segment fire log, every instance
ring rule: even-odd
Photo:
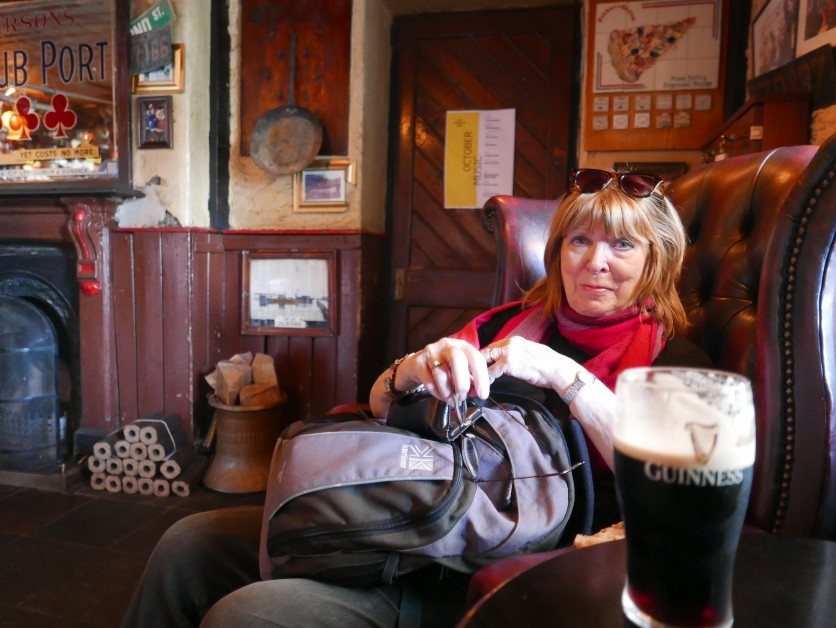
[[[87,460],[88,468],[92,473],[104,473],[106,469],[106,460],[97,456],[93,455],[89,456]]]
[[[90,486],[95,490],[105,490],[106,477],[104,473],[93,473],[90,480]]]
[[[105,478],[105,487],[107,492],[116,493],[121,492],[122,486],[121,477],[117,475],[107,475]]]
[[[171,489],[169,481],[161,478],[153,479],[153,494],[159,497],[166,497],[170,495]]]
[[[149,460],[142,460],[138,462],[138,475],[142,478],[148,479],[152,478],[156,475],[157,467],[156,462]]]
[[[130,477],[137,477],[139,470],[139,461],[133,458],[127,458],[123,460],[123,472],[125,476]]]
[[[130,444],[130,457],[139,460],[143,460],[148,458],[147,445],[141,442],[135,442]]]
[[[136,494],[138,491],[138,481],[136,477],[128,476],[124,476],[122,479],[122,489],[124,493],[129,494]]]
[[[123,473],[123,459],[119,458],[110,458],[105,461],[106,471],[109,475],[117,476]]]
[[[161,475],[170,480],[177,478],[189,464],[195,455],[194,448],[190,446],[177,449],[172,453],[161,463],[159,468]]]

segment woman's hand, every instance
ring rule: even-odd
[[[443,401],[453,403],[474,396],[486,399],[493,379],[489,376],[486,361],[481,352],[465,341],[451,338],[444,338],[428,345],[422,350],[403,359],[397,369],[394,386],[397,391],[407,391],[423,385],[430,394]],[[385,394],[383,382],[389,375],[388,368],[378,379],[372,388],[370,396],[370,404],[375,416],[386,417],[391,399]]]
[[[575,361],[557,352],[545,345],[518,337],[510,337],[485,346],[481,351],[488,365],[488,373],[492,381],[502,375],[508,375],[525,381],[535,386],[563,391],[570,386],[579,367]]]

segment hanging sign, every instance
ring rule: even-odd
[[[448,111],[446,122],[444,181],[444,208],[481,208],[488,199],[496,195],[513,193],[514,148],[515,140],[515,109],[491,110]]]
[[[170,4],[169,0],[161,0],[154,5],[129,24],[129,31],[132,36],[147,32],[173,21],[176,17]]]

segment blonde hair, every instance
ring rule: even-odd
[[[646,242],[648,246],[648,254],[642,278],[636,288],[633,300],[642,312],[646,312],[644,305],[649,297],[655,302],[654,318],[666,326],[669,336],[683,332],[687,326],[687,318],[676,287],[682,266],[687,240],[684,228],[676,209],[668,198],[654,194],[644,198],[634,198],[625,194],[613,184],[603,190],[592,193],[569,192],[561,198],[550,224],[550,232],[544,254],[546,274],[524,297],[525,306],[542,305],[548,314],[556,316],[563,298],[563,284],[561,270],[561,248],[565,234],[586,221],[594,228],[602,223],[609,237],[618,238],[625,237]]]

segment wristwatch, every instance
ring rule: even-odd
[[[574,381],[570,386],[562,397],[563,402],[568,406],[583,387],[587,385],[591,385],[597,378],[591,373],[585,370],[577,371]]]

